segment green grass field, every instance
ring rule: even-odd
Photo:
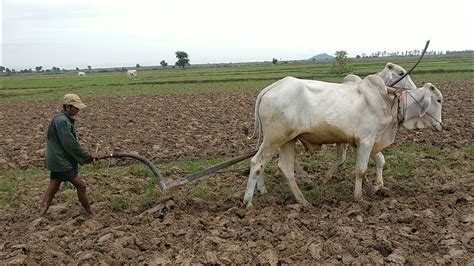
[[[153,70],[140,70],[137,78],[129,80],[123,72],[108,72],[104,73],[96,72],[88,73],[88,77],[82,78],[77,77],[77,72],[74,71],[62,74],[24,74],[9,76],[0,76],[1,85],[0,92],[0,102],[19,101],[53,101],[58,99],[67,92],[73,91],[86,98],[101,96],[122,96],[153,95],[177,93],[226,92],[258,91],[281,78],[288,76],[292,76],[305,79],[314,79],[332,82],[340,82],[345,74],[330,74],[331,62],[303,62],[299,63],[280,63],[276,65],[266,64],[244,65],[228,65],[220,67],[193,67],[184,69],[172,68]],[[428,82],[436,83],[443,82],[458,82],[467,81],[474,82],[474,74],[473,57],[425,57],[411,76],[418,85]],[[380,71],[388,61],[401,65],[408,70],[418,59],[414,57],[407,58],[400,57],[352,61],[352,73],[363,76]]]

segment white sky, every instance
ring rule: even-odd
[[[320,53],[334,54],[336,50],[345,50],[351,55],[381,51],[399,51],[422,49],[426,41],[431,40],[429,50],[441,51],[474,49],[474,0],[426,1],[405,0],[387,1],[365,0],[351,1],[333,0],[327,1],[305,0],[237,0],[233,1],[217,0],[70,0],[0,0],[2,4],[1,65],[18,70],[38,66],[48,69],[54,66],[62,68],[111,67],[143,65],[158,65],[162,59],[172,66],[176,61],[175,52],[180,50],[188,53],[191,64],[261,61],[270,61],[274,57],[283,60],[305,59]]]

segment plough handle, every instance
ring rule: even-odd
[[[164,180],[159,171],[151,161],[144,157],[136,154],[126,153],[117,153],[115,152],[113,153],[101,156],[98,157],[97,160],[113,158],[132,158],[140,161],[146,164],[155,176],[156,178],[156,182],[159,186],[161,191],[164,192],[167,188],[166,189],[166,184]]]

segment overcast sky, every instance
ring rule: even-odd
[[[172,65],[176,62],[175,51],[184,51],[188,53],[191,64],[261,61],[269,61],[273,58],[284,60],[306,59],[320,53],[334,54],[336,50],[346,50],[350,56],[378,51],[403,51],[423,48],[426,40],[431,40],[429,50],[441,51],[474,49],[473,18],[474,0],[426,1],[402,0],[391,1],[369,0],[348,1],[336,0],[325,1],[307,0],[244,0],[228,1],[194,0],[188,1],[174,0],[1,0],[2,4],[1,65],[19,70],[39,66],[50,68],[54,66],[62,68],[110,67],[144,65],[158,65],[162,59]]]

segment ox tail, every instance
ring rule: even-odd
[[[255,109],[255,113],[254,128],[251,136],[249,136],[249,130],[246,126],[243,130],[243,132],[247,141],[248,141],[256,137],[256,135],[258,135],[257,148],[260,142],[261,136],[262,127],[261,129],[261,120],[259,111],[260,99],[258,96],[257,99]]]
[[[273,86],[275,84],[271,84],[273,85],[268,86],[261,91],[258,95],[256,100],[255,111],[255,115],[254,128],[251,136],[247,136],[249,135],[249,129],[244,127],[243,131],[246,138],[246,140],[250,140],[258,136],[258,138],[256,146],[259,147],[263,134],[263,129],[261,121],[260,108],[260,104],[263,97]]]

